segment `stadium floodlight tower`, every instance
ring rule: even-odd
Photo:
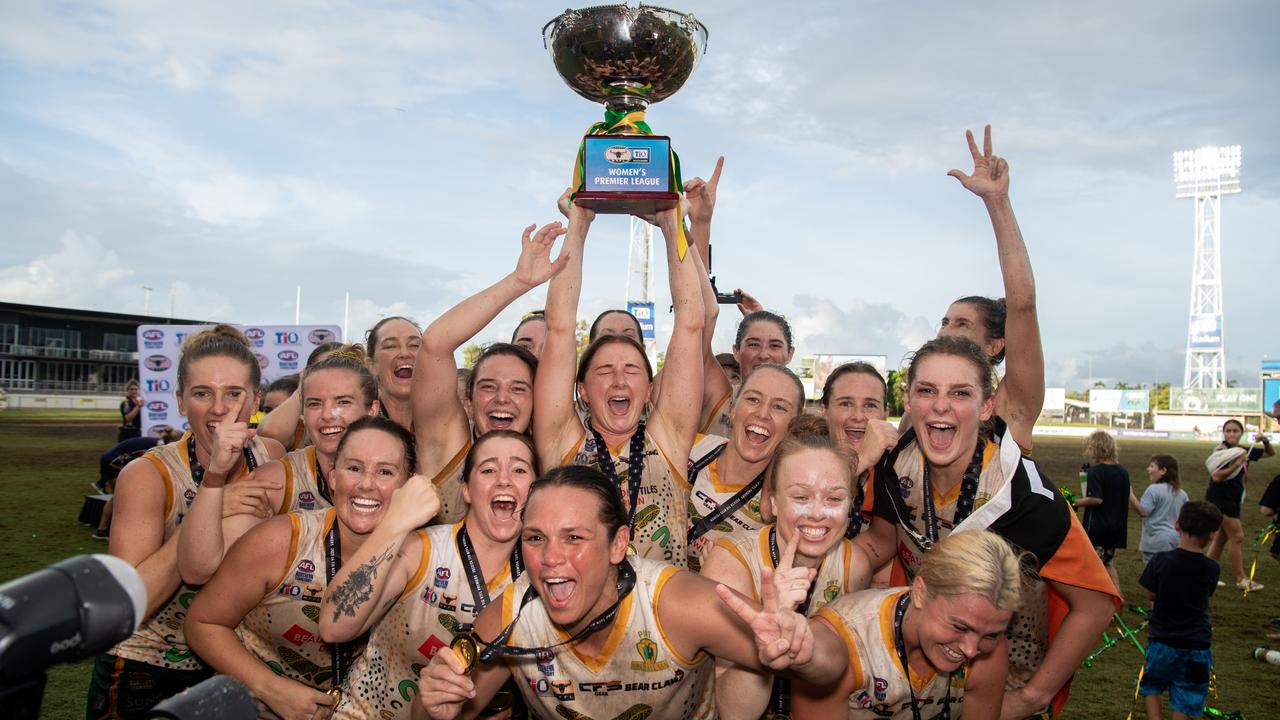
[[[627,309],[638,321],[642,330],[642,341],[651,365],[656,368],[657,352],[654,320],[653,233],[653,226],[648,222],[639,218],[630,217],[630,241],[627,285],[626,289]]]
[[[1184,381],[1185,388],[1224,388],[1226,384],[1221,262],[1221,195],[1240,193],[1241,146],[1207,146],[1173,153],[1174,178],[1177,198],[1195,198],[1195,238]]]

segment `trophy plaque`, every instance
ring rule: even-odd
[[[589,100],[605,104],[605,119],[590,126],[579,148],[571,183],[575,191],[572,201],[602,213],[650,214],[677,206],[683,187],[678,159],[668,137],[654,135],[644,119],[647,106],[672,96],[687,81],[706,46],[708,34],[705,26],[691,15],[655,6],[618,4],[568,10],[543,26],[543,38],[558,73],[575,92]]]

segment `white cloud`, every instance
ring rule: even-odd
[[[82,235],[69,230],[60,237],[59,249],[21,265],[0,268],[0,296],[15,302],[64,306],[101,306],[105,295],[113,301],[122,301],[122,285],[134,278],[136,272],[113,251],[103,247],[96,237]]]

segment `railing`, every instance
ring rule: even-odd
[[[22,379],[20,380],[0,380],[0,387],[9,392],[18,391],[62,394],[119,395],[123,400],[126,390],[126,383],[108,383],[80,381],[61,381]]]
[[[39,346],[12,344],[0,344],[0,354],[7,354],[12,356],[50,358],[76,360],[88,360],[122,362],[138,362],[138,353],[134,352],[116,351],[96,349],[68,348],[53,346]]]

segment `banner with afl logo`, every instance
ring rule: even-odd
[[[144,403],[141,425],[144,435],[158,435],[165,426],[184,431],[188,428],[185,418],[180,414],[176,398],[178,360],[182,344],[187,337],[208,327],[204,325],[142,325],[137,328],[140,390]],[[333,325],[250,325],[239,327],[250,341],[254,353],[262,370],[262,382],[264,386],[280,377],[298,372],[305,367],[308,356],[318,346],[329,341],[341,341],[340,327]]]

